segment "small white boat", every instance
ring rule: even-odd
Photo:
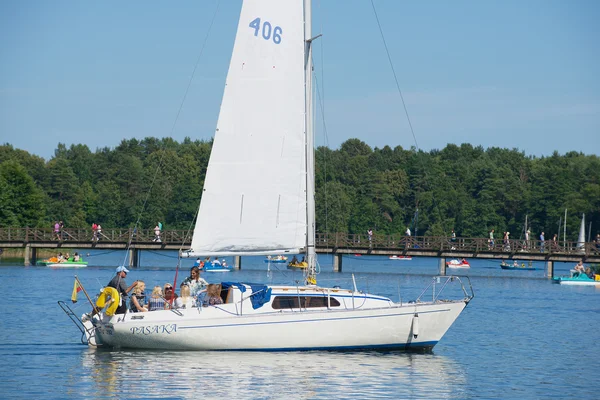
[[[465,269],[470,268],[470,265],[466,259],[459,260],[457,259],[453,259],[445,263],[448,269],[449,268],[457,268]]]
[[[89,263],[85,262],[63,262],[61,263],[50,263],[46,264],[47,267],[60,268],[78,268],[87,267]]]
[[[67,259],[56,257],[51,257],[51,258],[40,261],[37,262],[37,265],[45,266],[55,268],[80,268],[88,266],[88,262],[84,261],[83,257],[79,257],[76,262],[73,257]]]
[[[411,256],[393,255],[388,257],[390,258],[388,259],[393,260],[403,260],[408,261],[412,260],[412,258]]]

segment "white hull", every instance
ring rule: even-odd
[[[374,349],[406,349],[431,348],[436,345],[467,305],[472,296],[463,299],[399,304],[382,297],[347,290],[289,286],[291,287],[272,287],[271,301],[255,310],[248,299],[249,292],[243,295],[238,291],[230,301],[222,305],[171,311],[170,310],[128,314],[109,317],[102,315],[95,317],[96,342],[107,347],[171,350],[239,350],[262,351]],[[273,309],[273,302],[278,296],[290,298],[300,296],[336,299],[340,304],[336,307]]]
[[[446,264],[447,268],[460,269],[466,269],[470,268],[470,264],[467,262],[466,261],[464,262],[457,260],[452,260],[448,262],[446,262]]]
[[[463,301],[451,303],[408,305],[378,309],[362,310],[292,312],[255,315],[228,316],[224,311],[214,308],[183,310],[181,316],[169,311],[143,313],[144,321],[131,320],[132,313],[122,321],[114,317],[106,324],[100,324],[97,334],[103,344],[111,347],[174,350],[282,350],[347,349],[370,348],[431,348],[439,341],[467,304]],[[419,333],[415,339],[412,331],[414,315],[418,313]]]
[[[596,281],[574,280],[559,280],[559,283],[563,285],[569,285],[588,286],[600,286],[600,281]]]
[[[47,267],[51,267],[56,268],[56,267],[65,268],[78,268],[87,267],[87,263],[54,263],[50,264],[46,264]]]

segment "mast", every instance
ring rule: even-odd
[[[311,0],[304,0],[305,65],[305,119],[306,141],[306,193],[307,213],[306,260],[308,264],[306,280],[308,284],[316,284],[316,260],[315,237],[315,201],[314,194],[315,190],[314,149],[313,110],[312,73],[312,15]]]
[[[567,209],[566,207],[565,212],[564,224],[563,229],[564,229],[563,236],[563,245],[566,249],[566,234],[567,216]]]

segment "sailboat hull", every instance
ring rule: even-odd
[[[102,345],[110,347],[167,350],[221,350],[254,351],[329,350],[366,349],[429,349],[435,346],[458,317],[469,301],[461,301],[396,305],[376,309],[328,310],[296,312],[292,311],[242,315],[233,315],[235,304],[197,309],[181,310],[181,312],[161,311],[113,317],[105,321],[96,321],[96,338]]]

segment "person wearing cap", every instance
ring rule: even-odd
[[[119,266],[116,270],[116,275],[106,286],[116,288],[120,295],[120,303],[116,311],[116,314],[124,314],[127,309],[127,302],[125,299],[130,291],[137,286],[138,281],[133,282],[133,284],[128,287],[126,284],[125,279],[129,270],[123,266]]]

